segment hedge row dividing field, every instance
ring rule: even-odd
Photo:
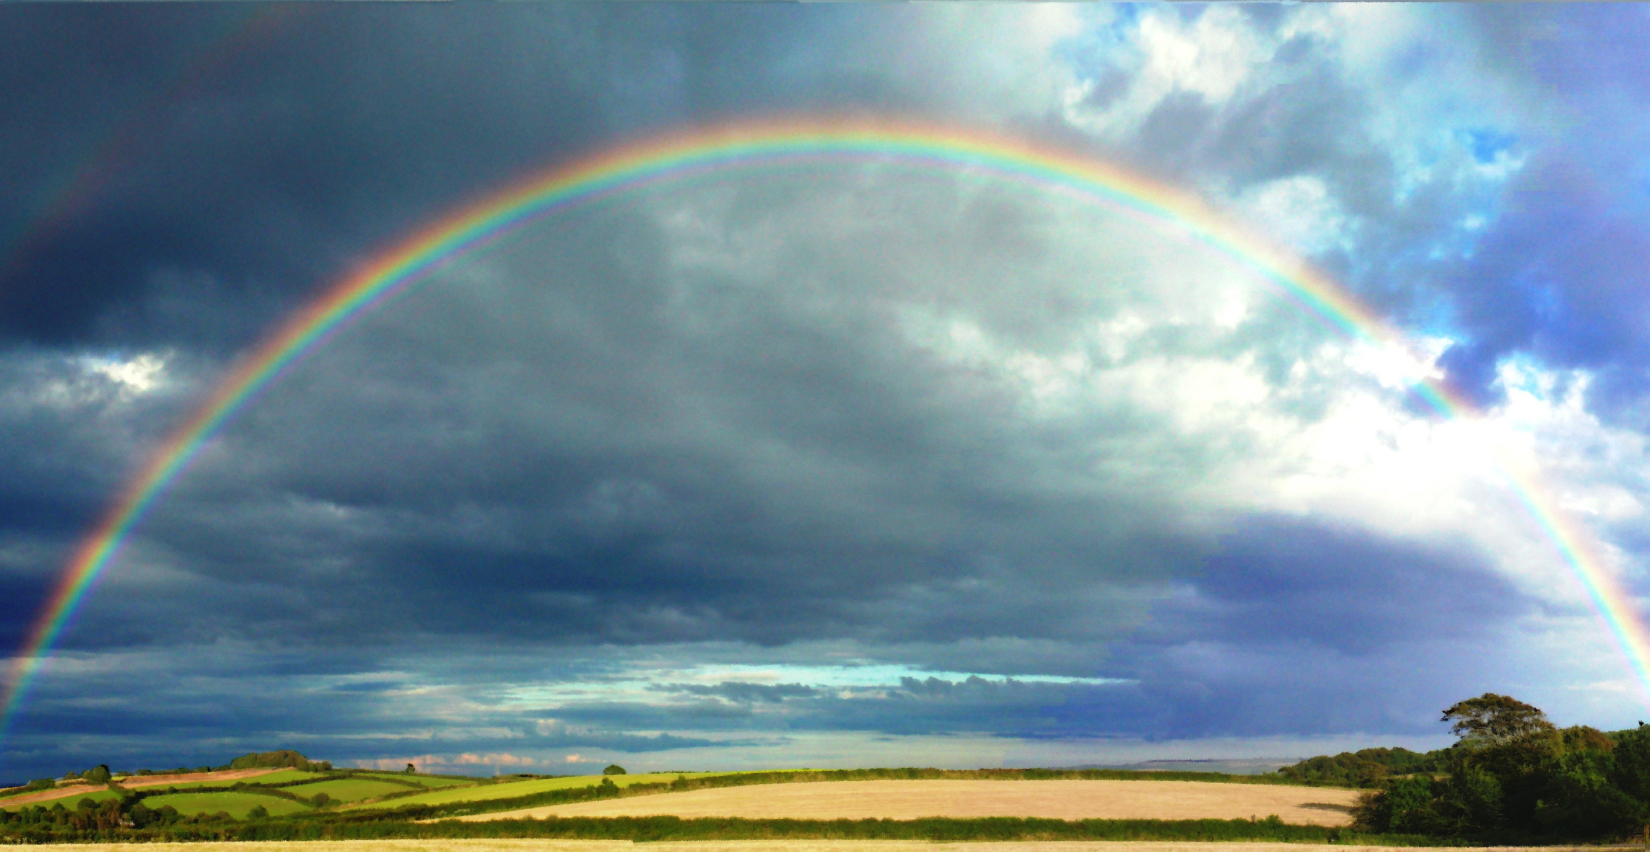
[[[561,792],[595,787],[602,778],[587,776],[540,778],[460,788],[446,788],[380,802],[365,802],[352,805],[346,809],[419,807],[439,809],[454,805],[472,813],[476,806],[490,810],[506,810],[551,801],[569,801],[558,796]],[[651,792],[664,791],[675,778],[703,779],[712,777],[708,772],[676,775],[647,774],[603,776],[619,788],[638,786],[651,788]]]
[[[640,842],[704,840],[789,840],[1076,841],[1276,842],[1287,843],[1392,846],[1459,846],[1407,835],[1359,835],[1344,829],[1286,824],[1276,819],[1248,820],[1064,820],[1000,817],[973,819],[932,818],[913,820],[684,819],[658,815],[654,817],[582,818],[419,823],[403,821],[322,822],[311,820],[279,820],[175,826],[84,837],[91,842],[386,840],[490,839],[513,838],[613,840]],[[45,830],[24,832],[19,839],[34,844],[61,839]]]
[[[166,785],[141,786],[85,787],[53,800],[73,809],[84,799],[95,804],[118,798],[137,798],[153,811],[168,806],[183,814],[225,814],[234,819],[245,819],[257,807],[261,806],[271,816],[282,816],[314,810],[315,797],[322,794],[333,803],[347,803],[398,795],[416,795],[434,789],[454,790],[488,783],[482,779],[383,773],[364,773],[351,770],[327,771],[282,770],[258,775],[246,780],[213,777],[189,781],[167,779]],[[36,804],[26,800],[8,803],[0,799],[0,810],[14,810]]]

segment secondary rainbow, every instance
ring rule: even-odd
[[[1185,233],[1259,273],[1315,318],[1354,338],[1403,346],[1403,339],[1337,284],[1301,261],[1217,214],[1195,196],[1094,159],[979,132],[905,123],[812,121],[747,123],[670,135],[623,147],[544,172],[426,227],[364,266],[300,311],[236,363],[208,400],[164,442],[126,486],[94,529],[81,542],[15,658],[0,715],[0,737],[7,731],[44,661],[87,595],[116,558],[130,532],[226,421],[284,372],[359,317],[477,249],[493,244],[529,223],[612,195],[729,171],[838,162],[879,162],[910,169],[971,172],[1177,224]],[[1642,687],[1650,689],[1650,641],[1625,592],[1603,566],[1584,531],[1572,525],[1534,482],[1509,470],[1507,475],[1520,499],[1554,543],[1563,563],[1575,574]],[[1437,382],[1428,379],[1413,389],[1428,405],[1446,417],[1462,416],[1472,409]]]

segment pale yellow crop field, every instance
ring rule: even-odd
[[[915,819],[925,817],[972,818],[994,816],[1031,817],[1062,819],[1243,819],[1276,815],[1287,823],[1332,826],[1347,825],[1359,791],[1345,789],[1178,781],[1076,780],[879,780],[756,785],[584,802],[467,816],[465,820],[558,816],[619,816],[740,817],[756,819]]]
[[[942,843],[923,841],[783,840],[649,842],[639,845],[628,841],[511,839],[483,840],[398,840],[274,842],[101,844],[43,845],[30,848],[44,852],[632,852],[828,852],[1345,852],[1345,845],[1258,843],[1125,842],[1090,842],[1086,841]],[[1457,847],[1450,852],[1518,852],[1519,847]],[[1579,852],[1583,847],[1539,847],[1540,852]],[[1407,849],[1403,847],[1358,847],[1373,852]]]

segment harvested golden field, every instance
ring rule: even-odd
[[[1338,852],[1347,846],[1263,843],[1069,842],[941,843],[918,841],[775,840],[650,842],[639,846],[629,841],[497,839],[493,840],[408,840],[194,843],[97,844],[43,845],[30,848],[55,852],[621,852],[642,847],[648,852],[849,852]],[[1451,852],[1515,852],[1519,847],[1459,847]],[[1571,847],[1541,847],[1542,852],[1563,852]],[[1359,847],[1374,852],[1406,847]]]
[[[832,819],[915,819],[925,817],[967,818],[1001,816],[1076,819],[1243,819],[1278,815],[1285,823],[1336,826],[1350,824],[1349,810],[1359,794],[1354,790],[1289,786],[1177,781],[1074,780],[881,780],[754,785],[574,803],[462,817],[471,821],[544,816],[649,816]]]

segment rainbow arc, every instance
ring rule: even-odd
[[[824,162],[879,162],[973,172],[1174,223],[1205,244],[1264,276],[1308,314],[1356,339],[1402,345],[1404,339],[1344,289],[1308,265],[1223,218],[1195,196],[1100,161],[978,132],[890,122],[812,122],[748,123],[665,136],[619,148],[533,176],[514,187],[461,210],[408,237],[304,307],[235,364],[209,397],[151,456],[77,548],[13,662],[11,677],[0,713],[0,737],[17,714],[42,664],[89,592],[115,561],[129,535],[211,438],[260,391],[358,317],[395,298],[456,261],[537,221],[606,198],[708,174]],[[1550,539],[1566,568],[1578,579],[1642,687],[1650,688],[1650,641],[1624,590],[1604,566],[1586,532],[1572,523],[1530,478],[1505,470],[1519,498]],[[1445,417],[1469,416],[1473,409],[1439,382],[1427,379],[1413,389],[1428,405]]]

